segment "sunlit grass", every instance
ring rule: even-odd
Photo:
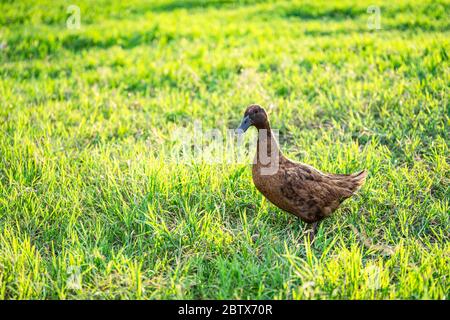
[[[450,291],[449,153],[449,4],[444,1],[385,1],[381,3],[381,30],[367,30],[367,9],[371,2],[331,1],[316,4],[297,1],[158,1],[108,2],[77,1],[81,9],[81,30],[66,29],[67,3],[63,1],[8,1],[0,3],[0,244],[0,299],[166,298],[323,299],[447,299]],[[200,120],[204,129],[217,128],[222,132],[237,126],[246,105],[256,102],[268,109],[273,127],[280,131],[282,148],[288,156],[329,172],[350,173],[367,167],[370,176],[358,196],[347,201],[335,215],[321,224],[314,244],[307,243],[305,224],[269,204],[253,187],[249,166],[241,164],[176,163],[169,158],[171,133],[182,127],[191,130],[195,120]]]

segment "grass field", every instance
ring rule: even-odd
[[[450,291],[449,89],[450,79],[450,5],[448,1],[235,1],[0,1],[0,299],[148,299],[162,298],[211,299],[448,299]],[[333,217],[323,222],[312,245],[306,238],[307,225],[267,203],[252,184],[250,165],[239,163],[175,162],[167,155],[173,146],[170,136],[178,127],[191,131],[196,120],[205,128],[217,128],[222,132],[239,125],[245,106],[257,102],[268,109],[273,127],[279,129],[281,145],[287,156],[329,172],[350,173],[367,167],[370,176],[358,196],[346,201]],[[68,8],[72,3],[80,8],[81,29],[67,29]],[[368,28],[368,6],[375,4],[381,9],[380,30]]]

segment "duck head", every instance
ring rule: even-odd
[[[235,131],[239,134],[243,134],[249,127],[254,126],[258,129],[269,129],[269,123],[267,114],[263,108],[258,105],[254,104],[249,106],[246,110],[242,121],[240,125]]]

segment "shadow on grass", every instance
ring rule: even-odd
[[[354,7],[336,8],[332,8],[328,10],[318,10],[317,7],[311,6],[302,6],[282,12],[281,16],[288,18],[298,18],[304,20],[320,20],[324,19],[335,20],[341,21],[340,20],[352,19],[365,13],[366,12]]]
[[[152,11],[159,12],[166,12],[183,9],[186,10],[204,9],[211,8],[219,8],[223,6],[227,6],[234,5],[234,1],[228,0],[205,1],[201,0],[186,0],[184,1],[173,1],[157,5],[152,8]]]
[[[17,36],[13,39],[9,39],[7,48],[0,53],[0,61],[6,61],[10,62],[33,59],[42,59],[54,54],[63,49],[75,52],[94,49],[107,49],[116,46],[126,49],[131,49],[143,45],[153,45],[156,43],[163,43],[167,44],[177,40],[179,37],[176,33],[160,32],[157,25],[151,29],[113,37],[97,38],[84,35],[69,35],[59,39],[49,39],[47,35],[33,36]],[[383,25],[383,28],[379,30],[371,30],[365,27],[334,30],[303,30],[304,35],[308,37],[331,37],[346,34],[364,34],[375,33],[379,34],[383,33],[396,31],[409,33],[412,32],[449,32],[450,26],[440,26],[418,23],[406,23],[395,25]],[[190,40],[188,35],[183,35],[183,38]]]
[[[194,10],[214,8],[215,9],[225,9],[234,8],[261,3],[268,2],[265,0],[237,0],[239,1],[231,0],[181,0],[179,1],[172,1],[165,3],[153,6],[151,11],[158,12],[168,12],[178,10]]]

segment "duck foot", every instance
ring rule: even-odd
[[[309,233],[309,238],[311,244],[312,242],[313,241],[317,230],[318,224],[318,222],[314,222],[309,224],[310,228]]]

